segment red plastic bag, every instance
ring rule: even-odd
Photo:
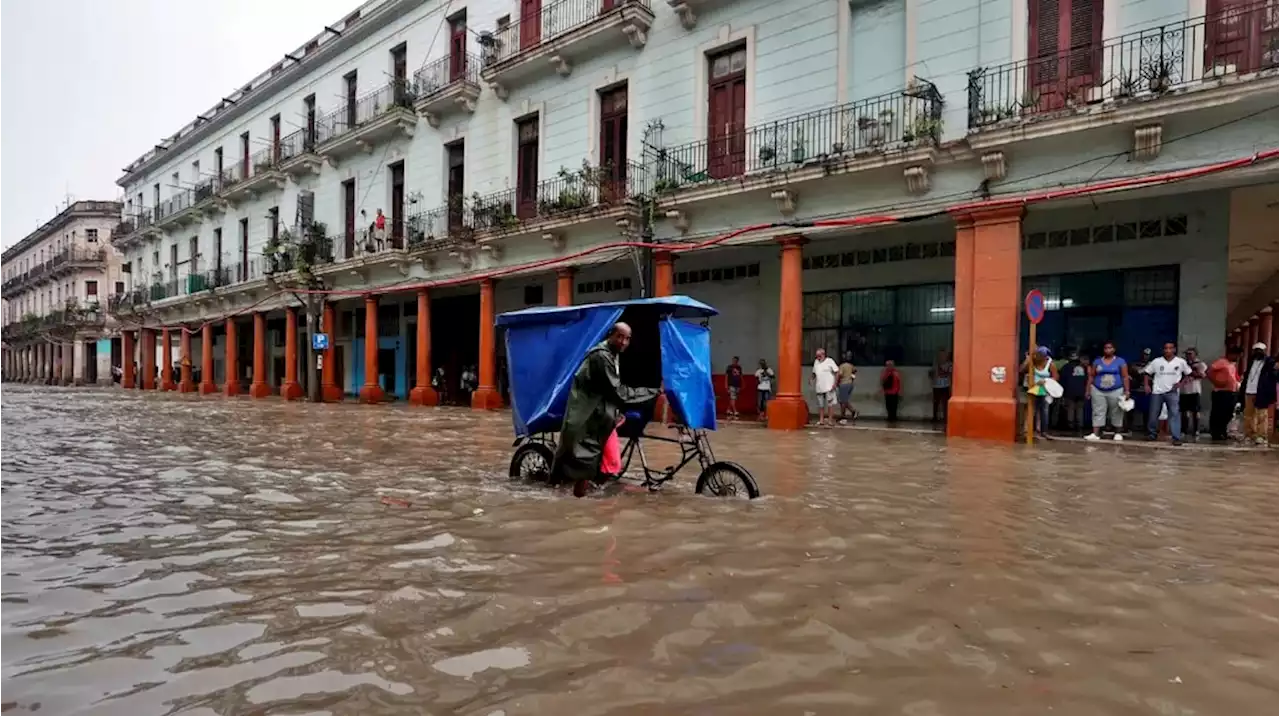
[[[621,445],[615,429],[611,431],[603,446],[602,460],[600,469],[601,473],[608,475],[617,475],[622,471],[621,450]]]

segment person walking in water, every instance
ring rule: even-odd
[[[1106,341],[1103,345],[1103,355],[1093,361],[1089,373],[1089,381],[1086,386],[1085,399],[1092,404],[1092,432],[1086,436],[1086,440],[1097,441],[1101,439],[1101,432],[1109,417],[1115,432],[1113,440],[1120,441],[1124,439],[1122,433],[1125,421],[1125,412],[1121,406],[1121,401],[1129,398],[1130,394],[1131,376],[1125,360],[1116,354],[1115,344],[1111,341]]]

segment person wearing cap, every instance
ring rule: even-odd
[[[1024,366],[1024,371],[1031,376],[1030,385],[1027,389],[1028,398],[1031,404],[1029,407],[1035,411],[1034,431],[1037,435],[1043,437],[1049,423],[1047,392],[1045,382],[1050,379],[1057,381],[1059,377],[1057,367],[1051,362],[1051,353],[1048,347],[1041,346],[1033,353],[1028,355],[1027,360]]]
[[[1086,387],[1085,398],[1092,406],[1092,421],[1093,431],[1086,436],[1086,440],[1097,441],[1101,439],[1101,432],[1109,417],[1115,432],[1113,440],[1122,442],[1125,410],[1121,403],[1130,400],[1131,376],[1125,359],[1117,355],[1114,342],[1106,341],[1103,345],[1103,355],[1093,361],[1090,370],[1090,379]]]
[[[1183,358],[1177,355],[1177,348],[1175,342],[1169,341],[1164,344],[1161,356],[1149,362],[1143,369],[1144,389],[1151,396],[1148,408],[1147,431],[1148,440],[1152,441],[1156,440],[1162,410],[1167,411],[1167,419],[1173,445],[1180,445],[1182,441],[1179,385],[1193,372],[1191,368]]]
[[[1228,427],[1237,407],[1240,384],[1238,372],[1238,363],[1242,351],[1238,345],[1231,345],[1226,348],[1225,354],[1210,365],[1206,373],[1207,378],[1213,387],[1210,403],[1209,425],[1211,439],[1215,441],[1228,441]]]
[[[1249,361],[1240,390],[1240,401],[1243,406],[1245,438],[1261,445],[1266,445],[1269,432],[1269,408],[1275,404],[1277,399],[1277,365],[1274,358],[1268,355],[1266,344],[1259,342],[1252,346]]]

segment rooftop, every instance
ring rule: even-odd
[[[21,253],[75,219],[81,218],[104,217],[119,219],[122,207],[121,203],[115,201],[84,200],[74,202],[50,220],[0,255],[0,261],[7,262],[18,257]]]
[[[426,0],[368,0],[335,24],[325,26],[323,30],[246,84],[225,96],[212,107],[199,115],[173,135],[162,139],[150,150],[123,169],[123,175],[116,183],[122,187],[128,184],[137,173],[145,170],[175,148],[193,143],[208,133],[212,127],[223,124],[242,104],[250,105],[270,95],[265,89],[270,85],[281,86],[286,78],[293,79],[301,72],[300,67],[312,69],[319,60],[334,57],[333,47],[345,37],[362,22],[388,11],[403,10],[410,6],[420,4]]]

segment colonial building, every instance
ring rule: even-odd
[[[878,367],[890,358],[905,368],[904,415],[930,413],[930,365],[940,351],[954,351],[951,433],[1009,439],[1013,436],[1016,366],[1025,347],[1022,295],[1037,287],[1048,297],[1040,343],[1089,350],[1112,338],[1130,355],[1170,338],[1214,352],[1237,322],[1276,299],[1277,0],[520,0],[372,0],[323,30],[125,168],[122,246],[133,282],[119,305],[127,357],[140,353],[142,376],[125,360],[125,386],[182,388],[210,392],[298,395],[303,349],[298,312],[304,297],[324,295],[322,381],[327,399],[502,402],[504,347],[492,324],[494,313],[538,304],[599,301],[676,291],[709,302],[723,312],[712,321],[715,361],[768,359],[780,373],[771,425],[795,428],[807,417],[805,365],[816,347],[851,354],[864,371],[856,395],[874,415]],[[153,366],[188,358],[177,382]],[[477,365],[477,390],[463,392],[459,376]]]
[[[104,309],[109,297],[125,293],[126,285],[118,256],[110,244],[120,218],[121,204],[109,201],[77,201],[3,253],[2,266],[4,369],[4,379],[62,385],[111,382],[111,334],[114,322]]]

